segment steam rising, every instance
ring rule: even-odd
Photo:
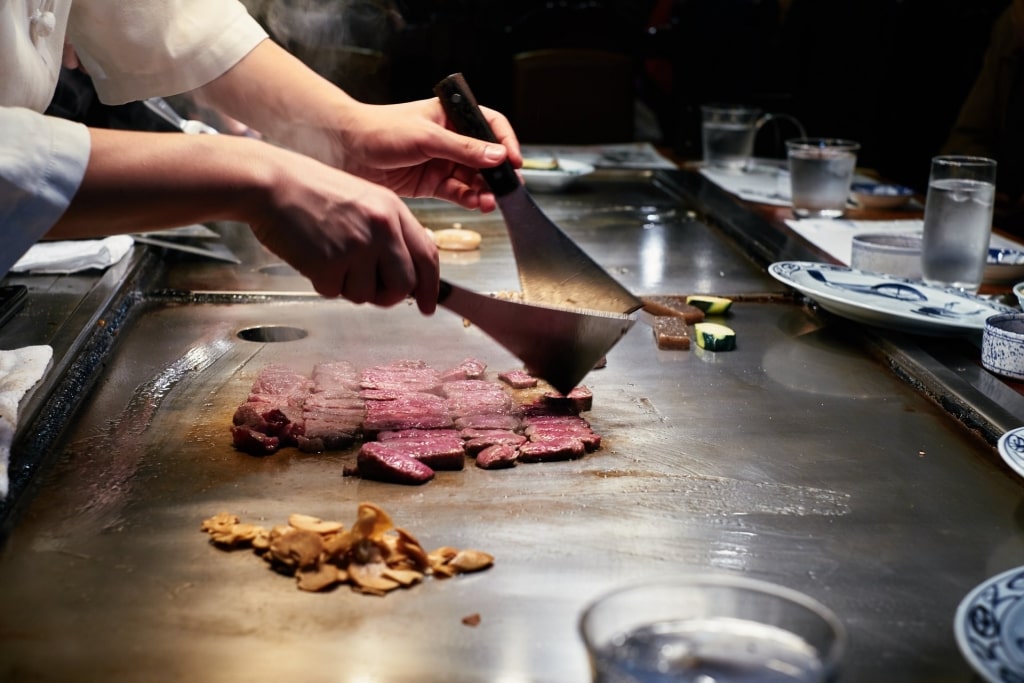
[[[390,49],[393,38],[402,24],[402,17],[391,0],[268,0],[264,6],[265,14],[261,18],[270,34],[283,46],[323,76],[338,85],[355,98],[365,102],[382,103],[390,101]]]

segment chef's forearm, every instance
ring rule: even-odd
[[[281,152],[263,143],[245,138],[89,129],[92,147],[83,180],[69,207],[48,234],[51,238],[84,237],[158,229],[214,220],[248,220],[268,194],[275,167],[272,156]]]
[[[203,102],[259,131],[270,140],[325,161],[331,160],[327,150],[335,141],[324,137],[342,126],[341,122],[359,103],[271,40],[261,43],[237,64],[222,75],[199,90],[197,94]]]

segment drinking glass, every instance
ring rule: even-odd
[[[707,574],[686,576],[622,588],[598,598],[586,608],[580,620],[580,631],[588,652],[595,683],[674,683],[712,680],[718,683],[758,682],[763,683],[821,683],[834,677],[845,646],[845,628],[830,610],[802,593],[766,582],[730,575]]]
[[[860,145],[855,141],[833,138],[799,138],[786,141],[791,187],[791,200],[794,214],[801,218],[839,218],[845,212]]]
[[[743,172],[748,166],[752,156],[756,133],[766,121],[767,117],[762,117],[760,109],[738,105],[706,105],[701,107],[702,115],[702,138],[703,158],[706,165],[734,172]]]
[[[779,113],[764,113],[758,108],[744,105],[724,104],[709,104],[701,106],[702,118],[702,141],[703,159],[706,166],[736,173],[741,173],[749,169],[753,155],[755,139],[758,133],[765,124],[771,121],[787,121],[796,129],[801,137],[805,135],[803,127],[799,120],[787,114]]]
[[[932,159],[925,209],[922,248],[922,277],[927,284],[943,287],[950,287],[971,293],[976,293],[982,282],[990,242],[995,193],[996,161],[985,157],[969,156],[937,156]]]

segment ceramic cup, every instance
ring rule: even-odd
[[[859,270],[880,273],[918,280],[921,278],[921,235],[916,233],[901,234],[881,233],[854,234],[851,245],[851,267]]]
[[[791,186],[791,200],[794,214],[801,218],[837,218],[842,216],[846,210],[860,145],[854,141],[830,138],[799,138],[786,141]]]

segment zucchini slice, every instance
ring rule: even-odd
[[[707,314],[712,315],[717,315],[726,313],[732,305],[732,300],[727,298],[707,295],[692,295],[686,297],[686,303],[699,308]]]
[[[701,348],[712,351],[727,351],[736,349],[736,334],[731,328],[717,323],[707,322],[695,323],[694,329],[697,345]]]

